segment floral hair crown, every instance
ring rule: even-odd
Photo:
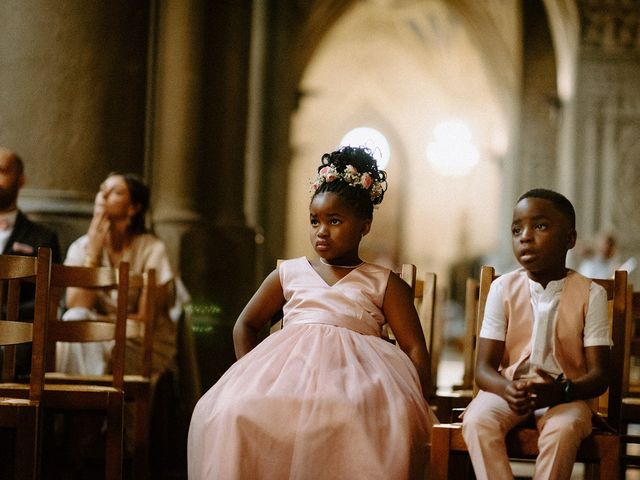
[[[329,183],[340,180],[353,187],[361,188],[369,191],[371,200],[374,205],[378,204],[382,201],[382,197],[386,189],[386,182],[382,179],[375,179],[370,173],[366,172],[360,173],[353,165],[346,165],[343,172],[339,172],[333,164],[328,164],[321,168],[311,185],[312,192],[317,191],[323,183]]]

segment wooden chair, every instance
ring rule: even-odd
[[[123,453],[124,358],[127,310],[127,296],[129,280],[129,264],[123,261],[117,269],[102,267],[76,267],[54,264],[51,268],[49,307],[49,320],[46,327],[47,349],[47,361],[46,368],[54,364],[52,358],[55,354],[55,342],[79,342],[114,341],[111,360],[113,374],[111,386],[96,385],[61,384],[45,381],[41,404],[47,412],[74,412],[83,411],[104,412],[107,421],[105,455],[105,479],[122,479]],[[117,308],[114,321],[81,320],[75,321],[61,321],[58,317],[61,296],[67,287],[107,290],[117,292]],[[0,384],[0,396],[11,395],[27,398],[28,390],[23,384]]]
[[[424,290],[424,283],[419,286],[420,281],[417,278],[417,269],[415,265],[411,264],[402,264],[400,272],[396,272],[410,287],[414,296],[414,302],[416,299],[417,291],[421,292],[419,300],[421,301]],[[385,324],[383,328],[383,336],[392,343],[396,342],[395,336],[392,330],[388,324]],[[424,340],[427,340],[426,335]],[[427,345],[428,347],[428,340]]]
[[[623,393],[621,417],[622,425],[622,463],[623,473],[630,467],[640,468],[640,434],[629,432],[629,426],[633,424],[640,425],[640,385],[637,380],[632,381],[631,376],[632,366],[631,366],[632,359],[640,357],[640,291],[633,291],[633,287],[629,285],[628,294],[628,330],[630,341],[626,344],[625,355],[625,369],[624,376],[625,382]]]
[[[443,337],[442,325],[436,322],[436,286],[437,278],[435,273],[431,272],[425,272],[424,277],[415,281],[414,296],[416,309],[417,309],[426,343],[427,349],[430,355],[431,363],[431,369],[430,376],[432,384],[429,389],[430,395],[436,395],[437,385],[438,366],[440,357],[442,335]]]
[[[465,305],[465,331],[463,339],[463,363],[464,367],[462,383],[457,385],[452,385],[452,391],[442,391],[436,390],[430,399],[430,403],[435,409],[436,414],[441,422],[447,422],[451,421],[452,412],[465,408],[471,400],[473,395],[473,371],[475,359],[474,357],[476,336],[476,318],[478,305],[479,287],[479,280],[471,277],[466,280]],[[443,343],[438,340],[437,345]]]
[[[0,309],[3,313],[0,323],[0,343],[3,347],[2,358],[2,382],[13,381],[15,370],[15,346],[24,343],[31,343],[31,371],[29,384],[25,385],[26,398],[17,398],[3,395],[0,399],[0,428],[15,431],[15,447],[10,455],[13,460],[13,465],[0,465],[0,477],[11,474],[6,470],[13,471],[13,479],[39,479],[40,469],[41,423],[41,402],[44,379],[44,354],[51,260],[51,252],[49,248],[39,248],[37,257],[0,255]],[[21,286],[24,281],[35,282],[34,305],[33,319],[21,318],[20,311],[20,296]]]
[[[157,317],[157,286],[155,269],[151,269],[144,273],[129,273],[129,296],[136,296],[140,299],[138,312],[128,314],[126,333],[126,339],[136,339],[142,344],[142,371],[138,374],[124,374],[123,379],[124,383],[125,401],[133,403],[135,410],[135,419],[133,439],[133,477],[141,480],[149,476],[149,448],[150,414],[153,386],[158,380],[157,375],[152,375],[152,368],[154,325]],[[99,375],[84,375],[51,371],[45,374],[46,381],[54,383],[110,386],[114,383],[113,374]]]
[[[592,465],[598,465],[597,469],[587,468],[587,474],[592,475],[597,474],[597,478],[610,480],[619,477],[620,463],[620,437],[619,432],[622,395],[622,374],[624,367],[624,350],[627,319],[626,315],[627,273],[623,271],[617,271],[613,280],[593,280],[607,289],[613,342],[610,365],[611,379],[608,391],[604,396],[607,401],[607,410],[601,414],[601,418],[608,425],[610,430],[601,430],[595,427],[593,433],[582,442],[577,455],[577,461]],[[461,423],[435,425],[432,432],[431,458],[430,469],[432,478],[442,480],[449,478],[450,461],[454,458],[467,458],[468,453],[461,431]],[[510,458],[534,458],[538,455],[537,446],[538,431],[534,428],[516,427],[508,435],[506,441]],[[484,314],[484,308],[490,284],[495,278],[494,268],[484,266],[481,273],[479,303],[477,322],[477,332],[479,332]]]
[[[477,323],[476,321],[480,288],[478,279],[469,277],[466,281],[464,316],[465,322],[465,329],[463,341],[463,362],[464,368],[463,373],[462,384],[454,386],[454,389],[460,391],[472,391],[474,383],[474,377],[473,373],[475,360],[474,356],[476,339],[476,329]]]

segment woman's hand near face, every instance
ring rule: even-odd
[[[93,216],[88,231],[88,239],[85,262],[85,266],[94,266],[99,264],[99,260],[106,242],[108,233],[110,226],[110,221],[104,207],[104,195],[102,191],[99,191],[96,196]]]

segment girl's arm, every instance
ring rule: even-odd
[[[399,277],[395,274],[390,274],[382,308],[385,317],[393,332],[398,344],[411,360],[415,367],[419,376],[424,397],[428,401],[430,382],[430,358],[426,347],[426,343],[417,312],[414,306],[414,298],[410,287]]]
[[[239,359],[254,348],[258,343],[258,335],[260,331],[283,306],[285,303],[285,300],[277,268],[268,275],[259,288],[242,311],[235,324],[233,331],[233,337],[236,356]]]

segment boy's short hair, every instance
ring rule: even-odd
[[[557,192],[548,189],[536,188],[537,189],[532,189],[521,195],[518,199],[516,203],[518,203],[522,200],[528,198],[539,198],[551,201],[556,208],[568,219],[571,228],[575,230],[576,218],[575,210],[571,202],[563,195]]]

